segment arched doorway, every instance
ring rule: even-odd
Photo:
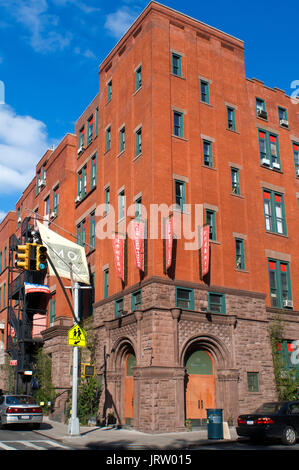
[[[211,408],[215,408],[216,404],[214,368],[214,362],[210,353],[206,350],[197,348],[197,349],[192,348],[187,353],[185,359],[185,364],[187,376],[186,379],[185,404],[186,408],[186,419],[191,419],[192,426],[200,426],[206,424],[207,414],[206,409]]]
[[[133,369],[136,365],[136,358],[135,353],[131,352],[126,355],[125,361],[125,387],[124,412],[124,416],[125,424],[129,425],[133,424],[134,410],[134,384]]]

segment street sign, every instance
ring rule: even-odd
[[[82,347],[86,347],[86,332],[77,324],[76,323],[68,332],[68,344],[72,346]]]

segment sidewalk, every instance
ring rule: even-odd
[[[85,450],[92,450],[98,448],[105,450],[115,449],[120,450],[132,450],[155,449],[165,450],[188,449],[217,442],[231,442],[236,440],[237,436],[235,428],[229,428],[230,439],[220,440],[208,439],[207,430],[197,430],[189,432],[154,434],[143,433],[132,429],[116,428],[112,426],[104,427],[96,427],[80,426],[80,436],[73,436],[68,433],[68,425],[51,420],[47,417],[44,417],[44,421],[40,429],[35,432],[47,437],[61,442],[72,447],[79,447]]]

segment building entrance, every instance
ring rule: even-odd
[[[186,410],[186,419],[191,419],[192,426],[201,426],[206,424],[207,420],[207,414],[206,409],[211,408],[215,408],[216,404],[215,393],[215,384],[213,359],[207,351],[203,350],[193,350],[186,358],[185,364],[187,375],[185,396]]]

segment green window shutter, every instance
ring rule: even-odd
[[[131,301],[131,310],[132,312],[137,309],[141,307],[142,301],[142,292],[143,291],[139,290],[133,293],[132,292]]]
[[[136,70],[135,74],[136,84],[136,92],[142,85],[142,68],[140,65]]]
[[[209,236],[210,240],[215,240],[217,239],[216,224],[216,216],[215,211],[207,209],[206,210],[206,220],[207,226],[208,224],[210,228],[209,232]]]
[[[182,57],[178,54],[172,53],[172,73],[177,76],[181,77],[182,75]]]
[[[107,270],[104,270],[104,298],[108,297],[109,287],[109,269],[105,269]]]
[[[205,103],[210,104],[210,97],[209,86],[209,82],[208,82],[204,80],[200,80],[200,86],[201,102]]]
[[[242,239],[235,239],[235,244],[236,264],[236,268],[241,270],[245,270],[245,263],[244,244],[244,240]]]
[[[90,249],[94,249],[95,247],[95,234],[96,220],[95,211],[93,211],[90,215],[90,240],[89,245],[90,243]]]
[[[225,314],[226,312],[225,298],[224,294],[218,293],[210,293],[212,292],[208,293],[208,307],[211,312]]]
[[[203,140],[203,162],[205,166],[213,167],[213,161],[212,146],[212,142],[205,140]]]
[[[175,183],[175,205],[178,210],[183,211],[186,203],[185,192],[185,182],[179,181],[180,180],[175,180],[174,185]]]
[[[136,150],[135,152],[136,156],[142,153],[142,128],[139,128],[136,132]]]
[[[227,106],[227,121],[228,129],[235,131],[236,129],[235,113],[235,109],[231,107]]]
[[[231,177],[232,189],[232,193],[240,195],[240,182],[239,173],[239,169],[235,168],[231,168]]]
[[[176,287],[175,295],[176,297],[176,306],[183,309],[194,310],[194,293],[193,289],[182,288],[180,287]]]
[[[125,127],[123,127],[120,131],[120,152],[124,151],[125,147]]]

